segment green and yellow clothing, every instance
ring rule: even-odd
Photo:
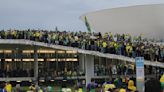
[[[102,44],[103,48],[106,48],[107,46],[107,42],[104,41]]]
[[[126,92],[126,90],[121,88],[119,91],[120,92]]]
[[[113,35],[110,31],[110,37],[113,38]]]
[[[16,36],[16,31],[12,31],[11,35],[12,34],[15,38]]]
[[[115,43],[116,42],[110,42],[109,46],[110,44],[110,47],[113,47]]]
[[[116,88],[114,84],[104,84],[104,92],[108,91],[108,89],[112,89]]]
[[[11,84],[7,84],[5,87],[6,91],[8,92],[12,92],[12,85]]]
[[[161,86],[164,90],[164,74],[163,74],[160,79],[161,85]]]
[[[126,51],[127,53],[131,53],[132,51],[132,46],[128,45],[126,47]]]
[[[117,50],[119,46],[117,43],[114,43],[114,47],[116,51]]]
[[[38,32],[37,31],[35,36],[38,37],[40,36],[40,33]]]
[[[100,47],[100,41],[98,41],[100,40],[96,41],[97,46]]]
[[[43,92],[43,90],[41,89],[39,89],[38,92]]]
[[[134,81],[133,80],[129,80],[128,85],[128,89],[134,92],[136,91],[136,87],[134,85]]]
[[[160,82],[164,82],[164,74],[163,74],[160,79]]]
[[[105,33],[103,38],[107,38],[108,37],[108,33]]]
[[[4,37],[7,37],[8,33],[6,30],[4,35],[6,36]]]
[[[83,89],[81,88],[79,88],[77,92],[83,92]]]

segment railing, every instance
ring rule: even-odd
[[[33,77],[7,77],[5,78],[0,78],[0,81],[18,81],[16,82],[27,81],[32,82],[32,80],[36,79]],[[115,78],[121,77],[119,78],[122,78],[126,76],[124,75],[111,75],[113,76],[109,75],[107,76],[94,76],[91,78],[96,79],[112,78],[110,77]],[[85,79],[85,76],[74,76],[72,77],[67,77],[67,80],[72,80],[81,79]],[[52,78],[48,81],[55,80],[61,80],[64,78],[62,77],[55,77],[57,78]],[[154,74],[150,75],[146,75],[146,78],[154,78],[157,76]],[[131,78],[132,77],[136,78],[134,77],[136,77],[135,73],[134,75],[126,75]],[[42,77],[38,80],[46,80],[44,79],[46,78]]]
[[[0,78],[0,81],[19,81],[17,82],[24,81],[30,81],[34,80],[34,77],[9,77],[11,78],[5,77],[7,78]]]

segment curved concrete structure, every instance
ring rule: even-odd
[[[128,33],[134,36],[137,35],[143,34],[145,37],[158,39],[163,40],[164,40],[164,18],[164,4],[154,4],[152,5],[140,5],[127,7],[115,8],[102,10],[85,14],[81,16],[81,18],[84,22],[84,17],[87,16],[88,21],[90,25],[95,31],[100,32],[104,32],[123,33]]]
[[[66,50],[73,50],[79,52],[77,53],[81,53],[87,55],[94,55],[96,56],[108,58],[121,60],[131,62],[135,62],[134,58],[131,58],[123,56],[111,54],[103,53],[101,53],[97,51],[92,51],[80,49],[71,47],[64,46],[58,45],[48,44],[46,43],[33,41],[20,39],[0,39],[0,45],[4,44],[13,45],[13,44],[18,45],[24,45],[35,46],[33,47],[37,46],[49,48],[55,49]],[[145,60],[145,65],[156,66],[164,68],[164,63],[157,62],[153,62]]]

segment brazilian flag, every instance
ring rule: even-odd
[[[91,32],[91,29],[86,16],[85,17],[85,24],[87,28],[88,32]]]

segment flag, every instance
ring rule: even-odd
[[[91,29],[86,16],[85,17],[85,24],[87,28],[88,32],[91,32]]]

